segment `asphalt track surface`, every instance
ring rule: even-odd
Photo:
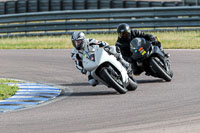
[[[138,81],[138,90],[121,95],[120,95],[114,90],[103,85],[99,85],[96,87],[89,86],[87,82],[87,76],[80,74],[76,69],[73,62],[70,58],[70,54],[71,50],[0,50],[0,78],[11,78],[35,82],[53,84],[61,86],[65,89],[65,92],[54,101],[48,103],[38,107],[0,114],[0,132],[5,133],[66,133],[71,132],[90,133],[144,133],[180,133],[178,132],[185,133],[200,133],[200,85],[199,81],[200,77],[200,50],[165,50],[171,54],[172,68],[174,72],[174,76],[172,82],[164,82],[158,78],[148,77],[143,74],[135,79]]]

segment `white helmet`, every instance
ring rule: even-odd
[[[85,39],[85,34],[84,33],[80,31],[77,31],[72,34],[72,38],[71,38],[73,46],[78,50],[82,49],[84,46],[85,41],[86,37]]]

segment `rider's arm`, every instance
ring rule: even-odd
[[[144,33],[143,31],[137,30],[131,30],[131,35],[134,37],[142,37],[149,41],[153,41],[154,39],[153,35]]]
[[[124,60],[130,63],[133,63],[133,59],[130,57],[126,56],[122,56]]]
[[[103,41],[99,41],[95,39],[89,39],[89,46],[98,45],[100,46],[98,47],[102,47],[109,46],[109,44]]]
[[[132,36],[137,37],[142,37],[146,39],[147,41],[151,41],[153,45],[155,45],[159,47],[161,47],[161,43],[159,39],[156,38],[158,37],[154,37],[154,36],[150,34],[146,34],[143,32],[139,30],[132,30],[131,32]]]
[[[83,74],[86,74],[87,72],[83,67],[82,63],[82,59],[79,55],[77,50],[74,49],[71,54],[72,61],[73,60],[74,60],[76,68]]]
[[[121,53],[124,60],[130,63],[134,62],[133,61],[131,57],[130,52],[125,49],[122,48],[123,44],[121,43],[120,43],[119,39],[118,39],[115,45],[116,47],[116,51]]]
[[[103,41],[99,41],[98,44],[100,47],[105,47],[110,45],[108,43]]]

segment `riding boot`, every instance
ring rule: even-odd
[[[142,70],[137,66],[136,62],[132,62],[134,63],[131,63],[131,68],[132,66],[133,74],[136,76],[138,76],[144,71]]]
[[[96,80],[89,74],[88,76],[88,80],[89,84],[93,86],[94,87],[98,84],[100,83]]]

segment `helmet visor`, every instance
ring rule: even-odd
[[[129,33],[127,32],[121,32],[117,35],[119,35],[119,38],[125,38],[123,39],[128,38]]]
[[[79,40],[74,40],[75,47],[78,49],[82,48],[83,42],[83,40],[81,39]]]

